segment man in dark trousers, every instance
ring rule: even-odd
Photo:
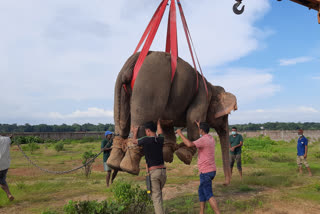
[[[112,170],[106,163],[110,155],[111,149],[112,151],[112,146],[113,142],[112,135],[113,133],[110,131],[106,131],[105,134],[105,138],[101,143],[101,151],[103,151],[103,159],[104,171],[108,172],[107,173],[106,178],[106,183],[107,187],[109,187],[109,183]],[[118,172],[118,170],[114,170],[113,175],[112,173],[111,184],[112,184]]]
[[[148,170],[150,172],[151,180],[151,195],[155,211],[155,214],[164,214],[162,190],[166,182],[166,168],[164,164],[163,156],[163,152],[164,138],[162,134],[162,129],[159,120],[157,125],[151,121],[144,124],[145,132],[146,136],[136,140],[137,138],[138,127],[132,127],[134,143],[139,145],[138,146],[143,146],[143,150],[147,164]],[[158,137],[156,133],[158,129]]]
[[[216,175],[215,152],[215,141],[212,136],[208,134],[210,129],[209,125],[204,122],[199,123],[198,121],[195,121],[199,129],[200,138],[196,141],[192,142],[187,138],[183,135],[181,129],[179,129],[175,132],[182,138],[184,144],[188,147],[196,147],[198,150],[198,166],[200,174],[200,183],[198,191],[200,203],[200,214],[204,214],[205,206],[206,202],[208,201],[211,207],[216,214],[220,214],[220,212],[212,191],[212,181]]]
[[[230,154],[230,161],[231,175],[232,173],[234,164],[236,161],[238,171],[240,176],[240,179],[242,179],[242,173],[241,154],[241,148],[243,144],[243,136],[237,133],[237,129],[236,127],[232,127],[231,134],[229,137],[230,145],[229,144]]]
[[[10,201],[14,200],[14,198],[11,193],[9,189],[9,187],[6,181],[6,177],[10,163],[10,150],[11,140],[11,136],[9,137],[0,136],[0,185],[7,195],[7,196]]]
[[[302,163],[304,164],[307,169],[309,173],[309,176],[312,176],[311,170],[307,161],[308,144],[308,140],[303,134],[303,130],[301,129],[298,130],[298,135],[299,137],[297,143],[297,164],[299,168],[299,173],[302,174]]]

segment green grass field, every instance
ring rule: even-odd
[[[220,146],[217,142],[216,151],[217,175],[213,183],[214,193],[222,213],[319,213],[320,207],[320,142],[316,142],[309,145],[308,161],[314,176],[310,178],[304,168],[304,175],[298,175],[296,163],[296,143],[275,142],[267,138],[246,138],[244,143],[243,154],[243,180],[240,180],[235,167],[230,186],[222,186],[224,179],[221,156]],[[7,177],[10,189],[16,199],[12,202],[8,201],[4,192],[0,190],[0,213],[41,213],[49,210],[63,213],[63,207],[70,200],[96,200],[101,201],[112,197],[112,187],[107,189],[105,183],[105,172],[103,172],[102,157],[101,155],[93,165],[93,170],[90,177],[86,178],[81,170],[74,173],[63,175],[46,174],[30,165],[15,145],[11,147],[11,165]],[[190,166],[184,164],[175,157],[173,163],[167,164],[167,172],[168,178],[164,191],[165,206],[167,213],[199,213],[199,208],[197,192],[199,181],[195,157]],[[44,168],[57,171],[70,169],[80,165],[82,154],[86,151],[91,150],[95,152],[99,152],[100,142],[74,142],[70,141],[65,147],[64,151],[57,152],[52,144],[41,144],[40,149],[28,154],[36,162]],[[138,184],[145,189],[145,181],[144,158],[141,162],[141,171],[139,176],[134,176],[120,171],[116,180],[121,180]],[[207,207],[207,213],[214,213]]]

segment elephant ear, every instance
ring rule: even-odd
[[[237,102],[236,97],[232,94],[227,92],[223,92],[218,95],[218,97],[219,101],[216,103],[215,110],[215,118],[218,118],[225,115],[230,114],[230,113],[233,109],[234,111],[237,110]]]

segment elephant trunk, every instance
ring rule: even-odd
[[[224,115],[226,116],[223,116],[223,122],[224,126],[216,129],[217,132],[219,136],[220,140],[222,156],[223,163],[223,167],[225,178],[225,185],[226,185],[230,184],[231,178],[231,173],[229,157],[229,143],[230,145],[229,138],[229,132],[228,119],[228,115]]]
[[[120,124],[120,120],[121,102],[121,89],[122,91],[121,84],[121,78],[119,75],[116,81],[115,87],[114,100],[114,116],[115,128],[115,132],[116,134],[120,134],[121,132]]]
[[[130,130],[130,102],[132,90],[130,84],[134,67],[139,55],[140,54],[134,54],[127,60],[123,67],[118,75],[115,86],[114,105],[114,115],[115,129],[115,133],[120,135],[121,137],[126,138],[128,137]]]

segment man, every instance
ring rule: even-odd
[[[312,174],[309,166],[306,159],[307,159],[308,145],[308,140],[303,134],[303,130],[301,129],[299,130],[298,131],[298,136],[299,136],[297,144],[297,164],[299,168],[299,173],[302,174],[302,163],[304,164],[307,169],[309,173],[309,176],[312,176]]]
[[[230,137],[229,135],[230,146],[229,144],[230,154],[230,162],[231,174],[232,176],[233,167],[236,160],[237,167],[240,177],[241,180],[242,178],[242,174],[241,155],[241,148],[243,144],[243,137],[239,134],[237,133],[237,129],[236,127],[232,127],[232,131]]]
[[[105,134],[105,138],[101,143],[101,151],[103,151],[103,159],[104,171],[108,172],[107,173],[106,178],[106,183],[107,187],[109,187],[109,183],[112,169],[106,164],[107,161],[110,155],[112,148],[111,148],[113,143],[112,134],[114,134],[110,131],[106,131]],[[118,170],[114,170],[114,171],[112,175],[111,184],[112,184],[118,172]]]
[[[8,137],[0,136],[0,185],[1,187],[5,192],[6,193],[9,200],[13,202],[14,198],[10,192],[8,185],[6,181],[6,177],[10,163],[10,151],[11,137],[13,136]]]
[[[212,136],[208,134],[210,128],[208,124],[204,122],[200,123],[196,121],[196,123],[199,129],[199,133],[202,137],[197,140],[192,142],[183,135],[181,129],[177,129],[177,133],[182,139],[184,144],[188,147],[196,147],[198,150],[198,166],[200,174],[200,183],[198,191],[200,203],[200,214],[204,214],[205,206],[206,202],[208,201],[211,207],[216,214],[220,214],[220,212],[216,201],[213,195],[212,188],[212,181],[216,175],[215,152],[215,142]]]
[[[151,196],[155,210],[155,214],[164,214],[162,190],[166,182],[166,168],[164,164],[163,156],[163,152],[164,138],[162,135],[162,129],[159,120],[157,125],[152,121],[144,124],[146,137],[143,137],[136,141],[137,137],[138,127],[132,127],[134,143],[139,145],[143,147],[143,151],[145,155],[146,162],[151,179]],[[158,129],[158,137],[156,133]]]

